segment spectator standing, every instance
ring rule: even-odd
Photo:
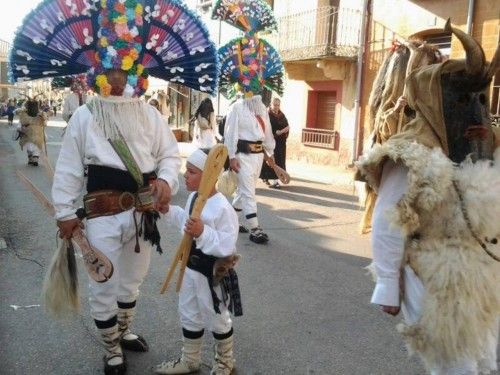
[[[197,110],[194,115],[195,120],[194,127],[193,135],[193,139],[192,144],[198,148],[210,148],[217,144],[215,134],[216,130],[216,125],[215,114],[212,102],[210,98],[205,98],[200,104]]]
[[[274,156],[276,164],[285,170],[286,170],[286,143],[289,133],[289,125],[286,117],[280,108],[281,102],[279,98],[273,98],[271,106],[269,110],[269,117],[275,142]],[[260,176],[266,184],[273,188],[280,188],[277,176],[273,169],[266,164],[268,163],[263,163],[263,164]],[[275,180],[272,184],[268,180]]]
[[[16,104],[15,100],[11,99],[8,103],[6,112],[8,117],[8,123],[9,125],[13,125],[14,114],[16,109]]]

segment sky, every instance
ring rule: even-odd
[[[41,2],[41,0],[3,0],[5,5],[0,14],[0,39],[4,40],[10,43],[12,42],[16,29],[21,25],[22,21],[27,14]],[[196,4],[196,0],[185,0],[186,4],[191,7]]]
[[[38,0],[10,0],[4,1],[4,6],[0,15],[0,39],[10,42],[12,42],[14,35],[16,29],[21,25],[22,21],[27,14],[42,1]]]

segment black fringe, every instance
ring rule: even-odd
[[[139,231],[139,236],[144,232],[144,239],[150,242],[154,247],[156,244],[156,250],[162,255],[163,251],[160,244],[161,238],[158,228],[156,223],[160,216],[158,212],[154,211],[147,211],[142,214],[141,220],[142,224]]]

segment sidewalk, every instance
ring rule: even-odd
[[[341,166],[328,166],[313,164],[297,160],[286,160],[287,171],[290,175],[293,183],[293,179],[319,183],[336,186],[344,188],[354,188],[353,171],[347,169]],[[179,148],[181,156],[184,158],[188,157],[194,148],[191,143],[179,142]]]

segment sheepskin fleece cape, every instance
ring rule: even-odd
[[[392,224],[400,227],[406,238],[418,233],[418,239],[408,240],[405,245],[406,261],[415,271],[423,283],[426,295],[420,320],[413,325],[402,324],[398,327],[411,350],[420,354],[429,367],[465,358],[476,359],[481,365],[489,356],[490,362],[484,367],[496,368],[495,355],[491,351],[498,339],[498,319],[500,315],[500,264],[485,253],[473,236],[464,218],[459,197],[454,187],[454,180],[461,193],[473,230],[496,256],[500,258],[500,245],[491,242],[493,238],[500,239],[500,149],[496,150],[495,161],[481,161],[474,164],[469,160],[464,161],[460,166],[456,166],[445,156],[440,148],[431,149],[417,143],[388,143],[375,146],[369,156],[359,164],[362,171],[364,166],[378,163],[389,158],[408,167],[408,190],[390,215]]]
[[[44,129],[47,125],[47,116],[44,112],[39,113],[36,117],[32,117],[27,114],[26,110],[22,110],[17,112],[21,124],[25,133],[25,136],[23,136],[19,139],[19,143],[22,150],[26,143],[30,142],[36,145],[40,150],[44,150],[45,140],[45,136]]]

